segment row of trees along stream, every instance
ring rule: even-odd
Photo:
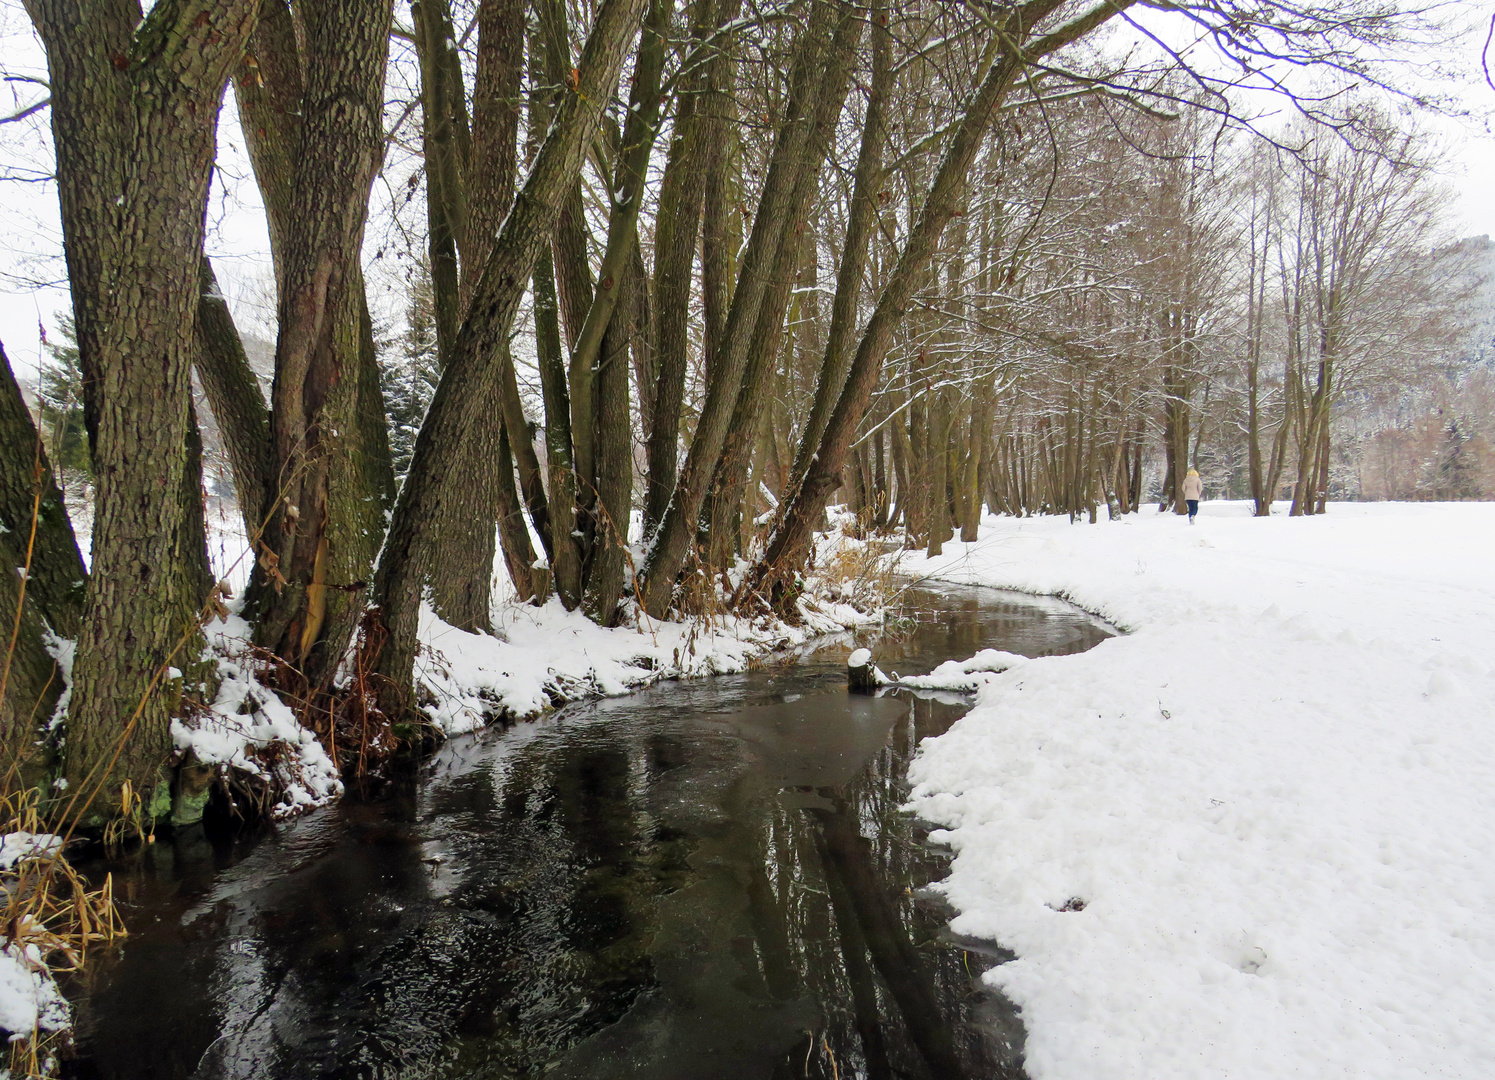
[[[871,527],[901,527],[920,544],[974,535],[979,509],[1127,512],[1143,498],[1141,446],[1166,440],[1169,497],[1203,434],[1190,419],[1212,395],[1242,400],[1256,497],[1295,472],[1299,492],[1322,491],[1334,397],[1438,342],[1417,146],[1369,106],[1316,130],[1316,102],[1299,98],[1301,128],[1257,133],[1231,112],[1230,86],[1271,82],[1264,70],[1328,65],[1340,79],[1366,75],[1358,50],[1440,32],[1386,0],[1336,0],[1326,6],[1204,0],[1146,16],[1147,35],[1212,38],[1210,58],[1191,70],[1166,47],[1137,62],[1134,0],[871,0],[414,0],[156,0],[24,0],[48,56],[52,134],[95,505],[87,571],[35,426],[10,371],[0,391],[0,558],[28,573],[0,575],[0,621],[15,628],[0,712],[15,784],[60,778],[69,807],[107,814],[127,781],[157,814],[170,804],[170,718],[212,692],[199,629],[225,598],[206,557],[196,379],[221,438],[255,563],[243,610],[283,696],[322,735],[408,719],[421,599],[457,627],[486,631],[496,562],[522,600],[550,596],[602,623],[693,611],[701,586],[743,556],[751,562],[730,602],[791,617],[814,533],[837,490]],[[384,400],[364,252],[372,186],[399,152],[422,161],[421,292],[436,363],[403,386],[433,385],[426,409]],[[204,249],[204,216],[224,95],[231,94],[265,213],[276,299],[273,385],[266,399]],[[35,738],[65,685],[48,634],[75,641],[64,737]],[[415,71],[413,96],[391,94],[394,70]]]

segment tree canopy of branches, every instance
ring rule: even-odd
[[[25,660],[2,690],[6,744],[97,818],[136,794],[158,816],[174,799],[171,718],[214,693],[199,627],[224,601],[205,554],[195,373],[220,439],[255,562],[243,610],[282,694],[334,747],[354,728],[387,748],[418,706],[412,677],[422,603],[463,630],[488,631],[495,563],[520,601],[558,602],[601,623],[694,614],[719,581],[737,607],[793,619],[815,531],[838,491],[866,528],[896,529],[935,550],[955,533],[974,540],[981,510],[1128,513],[1148,495],[1143,446],[1164,449],[1160,499],[1181,506],[1181,477],[1211,431],[1243,431],[1253,496],[1266,507],[1284,474],[1294,478],[1294,513],[1323,510],[1336,404],[1388,377],[1387,357],[1429,362],[1458,332],[1437,301],[1444,261],[1427,249],[1426,173],[1416,142],[1369,108],[1316,128],[1332,99],[1297,98],[1303,122],[1259,142],[1232,119],[1232,88],[1272,86],[1287,67],[1377,82],[1368,56],[1427,26],[1389,0],[1339,0],[1320,6],[1210,0],[1167,5],[1166,26],[1131,0],[778,0],[297,0],[156,1],[25,0],[49,60],[51,124],[95,509],[90,568],[84,571],[42,443],[71,456],[56,404],[36,430],[11,379],[2,384],[1,545],[39,524],[32,550],[4,555],[31,572],[0,595],[0,616],[16,624]],[[204,215],[222,102],[229,88],[265,213],[276,300],[273,388],[265,398],[205,251]],[[382,355],[370,302],[371,191],[409,168],[393,230],[410,262],[409,331]],[[47,634],[77,639],[64,739],[32,744],[61,683]],[[1462,429],[1444,447],[1443,489],[1471,484]]]

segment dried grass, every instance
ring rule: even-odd
[[[127,934],[113,897],[112,876],[106,876],[103,886],[92,891],[60,850],[39,857],[22,859],[10,870],[0,874],[4,905],[0,934],[7,944],[15,944],[34,962],[51,973],[82,970],[92,947],[106,947]],[[21,1034],[9,1044],[8,1066],[11,1077],[50,1077],[56,1075],[60,1057],[69,1050],[69,1032],[36,1030]],[[0,798],[0,832],[47,832],[38,809],[36,790],[27,789]],[[137,797],[133,812],[140,813]]]
[[[866,535],[865,529],[858,528],[852,518],[841,525],[840,536],[817,537],[804,578],[802,598],[846,604],[865,614],[884,609],[901,586],[897,567],[902,550],[873,539],[861,540],[856,534]]]

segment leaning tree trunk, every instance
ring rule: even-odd
[[[205,10],[200,4],[160,0],[138,27],[127,5],[103,5],[75,0],[29,0],[27,7],[47,50],[64,235],[84,372],[95,382],[90,393],[97,490],[92,563],[76,654],[64,766],[77,810],[97,818],[121,803],[111,792],[126,782],[147,799],[147,812],[158,816],[170,806],[165,766],[171,747],[169,724],[173,702],[190,689],[198,642],[196,576],[203,554],[182,550],[189,511],[182,497],[188,461],[190,386],[206,198],[222,90],[253,29],[260,5],[252,0],[226,0]]]
[[[689,355],[691,279],[704,197],[710,118],[697,104],[697,97],[722,83],[728,62],[726,53],[718,48],[704,65],[702,75],[686,84],[689,91],[677,99],[672,138],[659,190],[654,239],[654,354],[656,366],[652,408],[647,410],[647,475],[643,521],[645,537],[653,537],[674,490],[678,471],[679,432]],[[698,0],[691,33],[698,49],[723,18],[734,17],[741,0],[727,0],[719,14],[715,0]]]
[[[700,118],[702,193],[701,226],[701,286],[702,330],[701,353],[707,379],[711,378],[711,364],[719,352],[732,294],[741,237],[740,217],[735,213],[738,187],[732,177],[739,158],[738,102],[736,93],[737,65],[728,50],[721,47],[712,60],[707,73],[708,86],[696,105]],[[717,0],[722,6],[716,17],[720,26],[737,18],[743,0]],[[666,506],[673,495],[673,488],[665,497]]]
[[[878,191],[883,144],[886,139],[884,116],[892,83],[892,39],[886,28],[887,14],[885,5],[875,5],[872,14],[872,78],[854,180],[849,216],[838,271],[830,325],[812,407],[800,437],[788,487],[780,503],[787,507],[810,465],[831,412],[845,384],[859,309],[858,302],[880,204]]]
[[[37,431],[5,355],[0,346],[0,448],[0,533],[8,534],[24,548],[31,548],[26,585],[28,594],[54,631],[63,638],[75,638],[82,624],[87,576],[65,503]],[[0,564],[0,568],[20,566],[22,562]],[[31,538],[34,521],[35,537]]]
[[[43,788],[51,747],[42,736],[63,688],[63,675],[48,647],[48,631],[67,639],[76,638],[82,622],[87,576],[61,494],[40,438],[5,355],[0,346],[0,494],[0,634],[0,755],[0,771],[5,777],[0,794],[9,795],[24,787]]]
[[[694,540],[697,522],[724,446],[741,387],[760,310],[769,285],[773,265],[790,225],[800,172],[807,165],[805,146],[811,136],[810,96],[830,45],[831,25],[840,5],[816,5],[795,56],[785,121],[779,129],[725,326],[709,364],[707,396],[675,492],[641,571],[640,603],[652,617],[661,618],[671,605],[676,580]]]
[[[391,715],[403,715],[413,707],[412,676],[424,569],[418,559],[428,548],[428,531],[437,520],[459,474],[453,468],[460,443],[476,424],[491,422],[480,414],[481,398],[476,391],[493,375],[529,277],[554,228],[563,198],[575,183],[639,21],[644,0],[603,0],[573,80],[522,190],[505,222],[471,298],[468,313],[418,436],[409,473],[400,492],[375,579],[373,598],[384,633],[370,637],[363,662],[382,676],[381,704]]]
[[[660,85],[674,0],[651,0],[636,54],[626,120],[617,151],[606,240],[593,299],[573,345],[570,368],[573,451],[580,482],[589,476],[595,488],[583,502],[590,507],[593,535],[585,572],[601,576],[586,585],[587,608],[594,619],[610,626],[623,584],[623,566],[630,524],[632,465],[628,379],[628,356],[641,311],[642,281],[638,248],[637,223],[660,112]]]
[[[794,198],[785,218],[787,229],[781,241],[757,319],[740,389],[713,481],[710,506],[711,568],[723,569],[730,565],[740,537],[739,525],[751,456],[782,336],[784,319],[799,268],[807,261],[813,268],[815,239],[805,220],[849,87],[849,77],[862,27],[854,9],[845,9],[838,24],[819,84],[812,99],[810,135],[804,146]],[[809,244],[808,261],[801,249]]]
[[[633,466],[630,423],[629,352],[638,329],[640,295],[646,284],[638,267],[630,261],[624,272],[616,307],[600,347],[600,363],[596,373],[597,396],[596,443],[598,452],[597,535],[585,592],[585,611],[595,621],[606,626],[616,625],[625,579],[628,534],[631,513]]]
[[[814,465],[770,541],[763,557],[744,580],[740,595],[766,595],[780,612],[791,614],[798,576],[808,557],[814,529],[829,496],[839,485],[842,468],[894,335],[912,300],[915,287],[924,278],[944,229],[959,208],[969,184],[969,174],[988,127],[1002,99],[1028,63],[1077,39],[1131,5],[1131,0],[1115,0],[1092,9],[1051,32],[1015,50],[1004,40],[1002,54],[996,59],[951,137],[946,153],[896,267],[885,286],[855,353],[846,385],[823,435]],[[1036,25],[1060,6],[1061,0],[1046,0],[1024,8],[1025,28]],[[1012,16],[1008,17],[1007,32],[1020,33]]]
[[[242,342],[208,260],[204,255],[199,274],[200,293],[196,321],[196,367],[210,407],[223,438],[246,536],[253,548],[261,533],[275,478],[275,464],[269,412],[257,378],[249,364]]]
[[[265,0],[263,21],[235,84],[246,141],[266,208],[279,291],[276,366],[271,406],[276,475],[246,607],[256,619],[256,640],[299,670],[311,689],[326,688],[353,634],[394,486],[371,330],[359,258],[369,190],[383,153],[382,90],[391,12],[380,0],[307,0],[293,17],[285,0]]]
[[[425,0],[412,6],[421,61],[431,262],[438,303],[438,349],[443,367],[485,261],[512,200],[517,170],[518,101],[523,57],[524,7],[516,0],[483,3],[479,11],[478,61],[472,129],[469,134],[459,55],[446,44],[455,37],[446,0]],[[433,607],[443,619],[465,630],[489,630],[496,523],[510,577],[521,600],[535,596],[534,553],[515,489],[512,447],[519,446],[526,481],[532,485],[540,480],[517,392],[510,357],[505,356],[494,379],[482,389],[484,414],[504,417],[503,424],[482,424],[464,443],[454,498],[445,506],[446,518],[434,534],[436,549],[426,556]],[[543,536],[549,520],[542,488],[532,511]],[[441,277],[434,274],[439,266],[450,266]],[[509,426],[517,428],[515,441],[509,440]]]

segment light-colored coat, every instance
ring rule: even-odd
[[[1201,478],[1196,475],[1188,475],[1183,482],[1182,489],[1185,500],[1202,500],[1203,487]]]

